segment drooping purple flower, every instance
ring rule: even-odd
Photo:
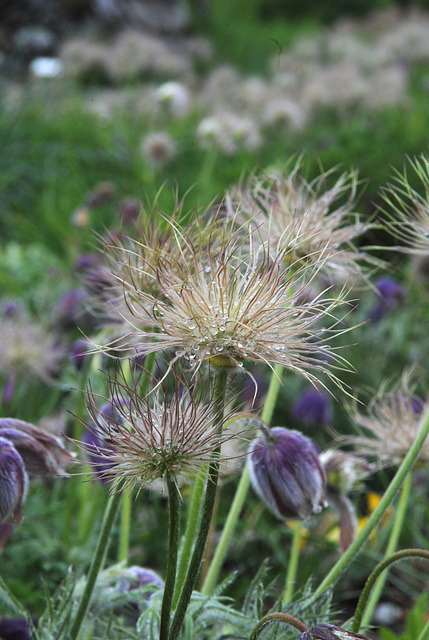
[[[298,640],[370,640],[369,638],[360,634],[354,633],[343,628],[330,624],[322,623],[313,627],[302,634]]]
[[[319,512],[325,504],[325,490],[326,480],[324,471],[318,457],[317,449],[310,439],[295,431],[291,431],[281,427],[276,427],[270,430],[264,430],[263,435],[251,444],[248,460],[252,484],[258,494],[275,515],[282,519],[294,519],[303,520],[311,514]]]
[[[21,457],[11,442],[0,436],[0,523],[7,524],[21,524],[22,520],[22,510],[27,488],[27,476],[23,461]]]
[[[32,636],[28,622],[23,618],[8,618],[0,621],[0,638],[3,640],[32,640]]]
[[[12,418],[0,418],[0,438],[12,445],[24,463],[27,474],[44,475],[65,475],[64,468],[69,461],[73,458],[66,450],[59,439],[46,431],[24,421]]]
[[[328,424],[332,421],[332,412],[328,396],[324,392],[311,388],[302,393],[293,405],[292,410],[293,417],[298,421],[306,425],[324,426]]]

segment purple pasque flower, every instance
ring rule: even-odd
[[[313,627],[302,634],[298,640],[370,640],[369,638],[360,634],[354,633],[343,628],[330,624],[322,623]]]
[[[90,351],[91,347],[90,343],[86,340],[81,338],[74,341],[70,348],[70,358],[73,365],[77,371],[81,371],[83,368],[88,358]]]
[[[369,319],[374,322],[376,322],[383,318],[389,310],[395,307],[405,299],[405,291],[403,286],[395,280],[388,277],[383,277],[375,284],[378,294],[378,303],[369,311]]]
[[[160,589],[164,587],[164,580],[153,570],[137,566],[131,566],[124,570],[119,579],[116,586],[120,592],[129,592],[144,588],[149,586],[153,586]]]
[[[21,457],[11,442],[4,438],[0,437],[0,523],[5,524],[21,524],[22,520],[22,510],[28,483],[27,474]]]
[[[326,482],[325,473],[318,457],[318,452],[312,441],[296,431],[292,431],[281,427],[276,427],[272,429],[264,428],[262,435],[251,444],[248,461],[252,485],[260,497],[275,515],[282,519],[292,519],[303,520],[313,513],[318,513],[325,504],[325,490]]]
[[[330,404],[327,394],[314,388],[310,388],[302,393],[294,403],[292,409],[292,416],[298,421],[306,425],[324,426],[329,424],[332,420],[332,413]]]
[[[0,638],[3,640],[32,640],[32,635],[30,629],[29,623],[23,618],[8,618],[0,621]]]
[[[15,449],[21,458],[24,464],[26,472],[33,475],[67,475],[63,469],[71,460],[73,456],[65,449],[59,438],[27,422],[13,418],[0,418],[0,438],[10,443]]]
[[[103,429],[98,427],[94,422],[84,433],[82,440],[85,445],[85,451],[92,467],[97,474],[99,474],[99,479],[102,484],[106,483],[107,481],[102,472],[106,471],[112,467],[114,463],[109,461],[108,451],[111,447],[102,434]],[[99,408],[99,419],[104,421],[108,424],[121,419],[118,413],[111,402],[106,402]]]

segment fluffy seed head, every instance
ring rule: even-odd
[[[230,214],[239,217],[251,221],[258,229],[261,239],[270,245],[270,251],[283,251],[289,259],[307,261],[318,254],[322,248],[326,257],[323,267],[335,280],[344,279],[345,274],[360,272],[356,262],[366,256],[351,244],[354,239],[363,234],[370,226],[361,222],[354,210],[358,180],[356,172],[345,173],[335,176],[336,168],[324,173],[309,183],[302,174],[302,162],[300,158],[291,171],[280,171],[269,174],[254,175],[248,183],[228,193],[226,200]],[[335,177],[335,183],[328,187],[331,177]]]
[[[414,442],[420,430],[421,425],[429,408],[428,401],[424,402],[409,389],[406,375],[400,385],[387,393],[383,387],[369,405],[367,415],[357,411],[352,416],[356,424],[364,429],[369,435],[350,436],[347,441],[353,444],[358,453],[365,456],[373,456],[380,465],[400,464]],[[419,460],[429,461],[429,439],[426,440],[419,454]]]
[[[411,186],[406,169],[403,173],[397,172],[394,183],[387,186],[383,191],[383,198],[389,209],[384,212],[387,219],[388,229],[402,244],[397,250],[418,256],[426,256],[429,252],[429,158],[423,155],[410,161],[410,165],[421,186],[419,192]]]
[[[0,351],[0,370],[3,374],[34,377],[49,382],[58,371],[63,354],[62,349],[57,345],[53,336],[41,326],[22,315],[18,317],[6,317],[0,318],[0,336],[2,347]]]
[[[241,367],[246,359],[271,365],[278,364],[304,375],[311,381],[315,380],[314,371],[326,373],[335,380],[332,370],[339,360],[328,345],[333,333],[341,331],[334,315],[336,308],[344,303],[345,292],[334,299],[318,297],[309,302],[303,301],[295,265],[285,265],[282,254],[271,261],[263,245],[248,254],[237,241],[220,251],[209,247],[204,252],[187,243],[192,250],[189,259],[178,261],[164,254],[160,257],[158,266],[153,273],[155,283],[160,292],[156,295],[143,288],[135,278],[127,276],[121,280],[129,313],[124,319],[129,325],[128,333],[114,341],[105,350],[128,350],[133,348],[140,354],[171,349],[176,353],[170,363],[182,358],[194,369],[199,367],[203,361],[210,361],[214,366]],[[333,324],[327,329],[321,325],[325,318],[333,318]]]
[[[222,435],[222,426],[231,416],[222,418],[212,399],[197,389],[197,380],[190,386],[177,371],[174,377],[174,388],[170,394],[167,386],[158,384],[144,399],[139,395],[139,381],[133,378],[132,385],[118,371],[115,378],[109,380],[112,412],[110,416],[98,409],[96,397],[90,390],[87,395],[87,408],[95,426],[87,425],[88,429],[92,428],[103,445],[80,443],[81,448],[98,459],[99,470],[98,477],[112,483],[112,490],[116,491],[128,486],[153,486],[156,481],[172,478],[179,482],[204,472],[208,463],[219,460],[219,447],[233,436],[226,431]]]

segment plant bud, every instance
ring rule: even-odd
[[[31,424],[24,421],[12,418],[0,418],[0,438],[12,445],[18,454],[25,467],[26,472],[32,475],[66,475],[64,468],[72,459],[72,455],[66,451],[59,439],[47,432]]]
[[[281,519],[292,519],[303,520],[311,514],[319,512],[325,504],[325,486],[326,482],[324,470],[319,460],[317,449],[310,440],[298,432],[277,427],[263,433],[260,438],[253,442],[250,448],[249,464],[251,479],[256,492],[271,510]]]
[[[330,423],[332,419],[330,403],[326,394],[315,389],[309,389],[300,395],[296,402],[294,404],[292,409],[293,417],[297,420],[306,425],[324,426]]]
[[[11,443],[7,440],[0,437],[0,523],[11,523],[21,524],[22,520],[22,508],[25,497],[27,485],[27,476],[22,458]]]
[[[0,621],[0,637],[4,640],[32,640],[32,636],[29,624],[24,618],[11,618]]]

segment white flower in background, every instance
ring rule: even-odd
[[[159,103],[163,104],[173,116],[180,118],[186,116],[190,110],[191,106],[191,98],[190,93],[186,86],[181,83],[173,81],[169,81],[159,86],[156,91],[156,97]]]
[[[156,169],[162,168],[170,162],[176,156],[177,150],[176,143],[170,135],[162,131],[148,134],[142,141],[141,148],[143,156],[149,165]]]

